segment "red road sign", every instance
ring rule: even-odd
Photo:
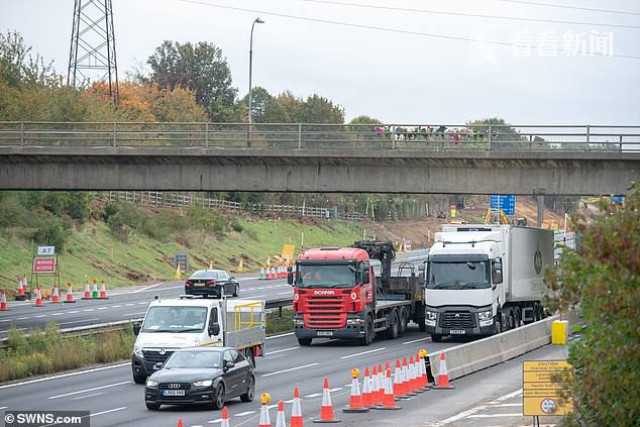
[[[56,258],[50,257],[35,257],[33,261],[33,267],[32,271],[35,273],[56,273]]]

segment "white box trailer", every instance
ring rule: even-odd
[[[489,335],[540,319],[543,315],[542,298],[545,292],[543,278],[545,268],[553,265],[554,236],[552,231],[534,228],[508,225],[461,225],[444,225],[441,232],[435,234],[435,242],[429,252],[429,259],[425,266],[426,326],[434,341],[439,341],[444,335]]]

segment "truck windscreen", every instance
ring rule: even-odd
[[[458,262],[431,262],[429,270],[429,279],[427,285],[427,289],[478,289],[490,287],[489,265],[488,261],[462,261]]]
[[[207,310],[205,307],[162,306],[161,306],[150,308],[145,317],[141,331],[146,332],[199,332],[203,330],[206,322]]]
[[[350,288],[354,286],[356,277],[356,270],[353,265],[345,264],[324,265],[316,264],[298,264],[298,270],[299,274],[296,286],[303,288],[307,287],[344,288]]]

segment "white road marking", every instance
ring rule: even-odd
[[[422,341],[426,341],[430,339],[431,338],[425,337],[422,338],[413,340],[401,343],[404,344],[410,344]]]
[[[314,394],[310,394],[303,396],[306,398],[313,398],[321,396],[321,393],[312,393]]]
[[[334,393],[342,390],[342,388],[340,387],[336,387],[338,388],[332,388],[328,390],[332,393]]]
[[[144,305],[149,304],[145,301],[141,301],[141,302],[136,303],[139,305]]]
[[[142,312],[132,313],[124,314],[123,317],[125,317],[136,316],[143,315],[147,312],[145,311],[146,312]]]
[[[76,314],[80,312],[76,310],[75,310],[73,311],[69,311],[68,314]]]
[[[458,421],[462,419],[468,418],[476,413],[484,410],[490,407],[486,405],[481,405],[462,412],[446,419],[433,423],[428,423],[424,425],[431,427],[441,427],[448,424]],[[512,398],[517,396],[522,393],[522,389],[519,389],[499,397],[495,399],[492,403],[498,403]]]
[[[0,410],[6,409],[9,407],[5,406],[4,407],[0,407]]]
[[[469,415],[468,418],[485,418],[506,417],[523,417],[522,413],[502,413],[498,414],[481,414]]]
[[[115,305],[111,306],[111,308],[119,308],[122,306],[120,305]]]
[[[522,403],[505,403],[507,404],[502,404],[492,405],[492,407],[519,407],[523,406]]]
[[[130,303],[128,303],[124,305],[128,306],[133,306],[136,304]]]
[[[70,399],[73,400],[80,400],[88,398],[93,397],[99,396],[105,394],[102,392],[97,392],[99,393],[94,393],[82,396],[80,396]]]
[[[90,414],[89,417],[92,417],[101,415],[114,412],[124,410],[128,408],[126,407],[125,407],[114,408],[116,409],[107,410]]]
[[[234,415],[234,416],[239,417],[250,415],[256,412],[257,411],[246,411]]]
[[[208,421],[209,424],[220,423],[222,422],[222,418],[218,418],[218,419]]]
[[[59,316],[65,314],[62,312],[59,312],[55,313],[51,313],[51,316]]]
[[[276,335],[274,335],[266,337],[266,340],[275,339],[282,337],[289,336],[293,335],[294,333],[295,332],[291,332],[282,334]]]
[[[14,319],[16,320],[26,320],[30,318],[28,317],[21,317],[19,318]]]
[[[354,353],[340,357],[342,360],[360,356],[363,355],[373,353],[379,351],[385,350],[387,348],[385,347],[380,347],[382,348],[378,348],[361,352],[355,353]]]
[[[280,292],[276,294],[278,295],[288,295],[292,293],[289,291],[285,291],[287,292]]]
[[[51,396],[47,399],[51,400],[70,396],[84,393],[103,389],[115,387],[132,383],[129,381],[120,382],[91,388],[67,393]]]
[[[261,377],[268,377],[284,373],[286,373],[294,371],[303,369],[314,366],[319,365],[319,363],[317,362],[299,366],[276,371],[266,374],[261,375]]]
[[[109,308],[110,307],[98,307],[97,310],[105,310]]]
[[[32,317],[36,318],[42,318],[47,316],[46,314],[43,314],[34,316]]]
[[[131,362],[127,362],[118,364],[81,371],[73,372],[57,375],[25,381],[22,382],[4,385],[0,385],[0,390],[3,389],[10,388],[42,382],[57,379],[75,376],[107,370],[131,365]]]
[[[90,312],[94,311],[94,309],[84,309],[83,312]]]
[[[18,319],[2,319],[4,320],[0,320],[0,322],[10,322]]]
[[[95,321],[101,319],[96,318],[93,318],[89,319],[85,319],[73,321],[64,322],[60,322],[57,324],[62,325],[78,323]]]
[[[268,356],[274,354],[285,352],[301,348],[299,346],[295,346],[295,347],[286,348],[272,351],[269,352],[265,355]]]
[[[496,402],[502,402],[502,401],[510,399],[519,395],[522,394],[523,390],[524,389],[519,389],[507,394],[502,396],[495,399]]]

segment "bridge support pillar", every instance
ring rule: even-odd
[[[538,228],[541,228],[543,224],[544,218],[544,195],[539,193],[536,197],[537,205],[537,211],[536,224]]]

